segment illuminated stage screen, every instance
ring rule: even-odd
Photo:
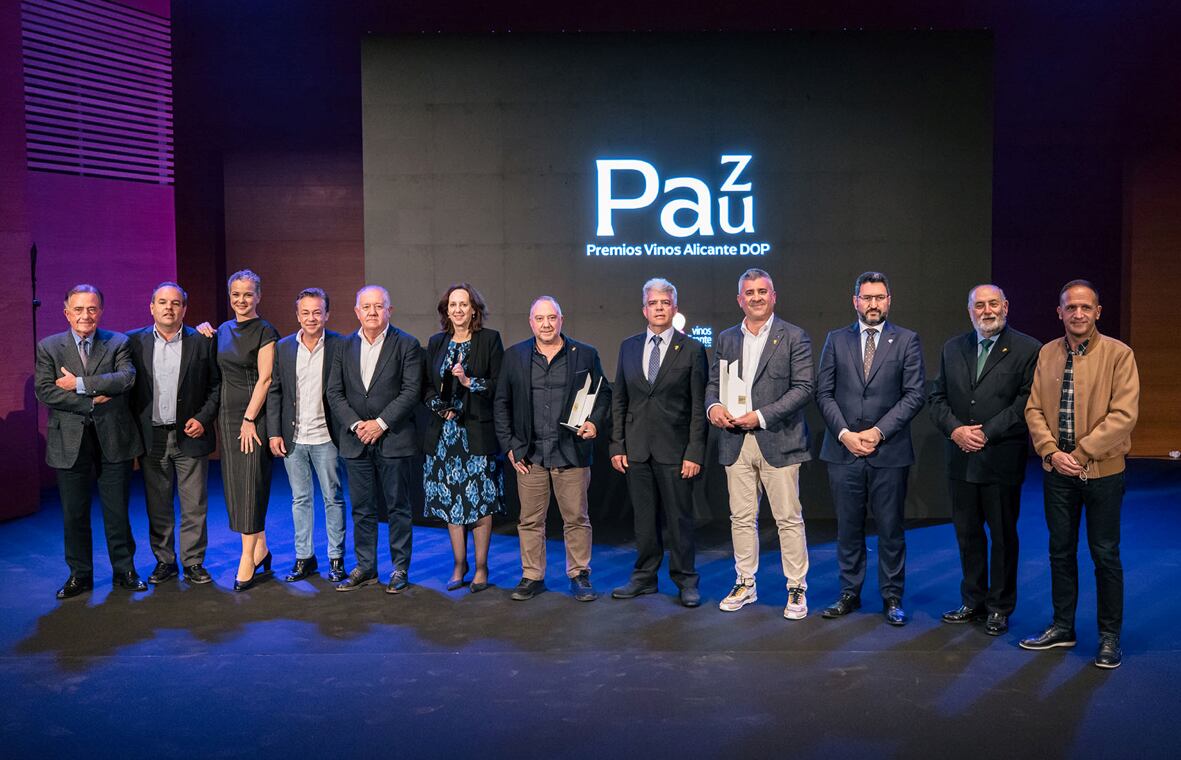
[[[676,284],[688,331],[706,340],[739,319],[736,277],[749,266],[769,270],[778,290],[777,314],[810,332],[817,360],[827,331],[852,322],[851,285],[858,272],[877,268],[892,277],[894,322],[920,331],[931,377],[944,340],[966,329],[965,291],[991,273],[992,41],[990,33],[782,33],[750,34],[409,36],[366,39],[362,44],[366,277],[391,289],[398,324],[424,340],[439,328],[434,304],[447,283],[467,279],[482,292],[491,309],[490,323],[510,342],[528,337],[527,310],[534,296],[547,293],[561,301],[568,334],[597,345],[612,377],[620,340],[643,329],[640,286],[649,276],[664,276]],[[921,468],[909,510],[914,517],[944,514],[941,446],[923,412],[914,427]],[[814,409],[808,413],[813,439],[823,431]]]

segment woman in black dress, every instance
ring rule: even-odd
[[[479,293],[466,282],[450,286],[437,305],[443,331],[430,338],[425,366],[424,402],[433,414],[425,439],[424,486],[426,515],[446,520],[454,558],[454,569],[447,585],[448,591],[462,587],[468,567],[466,537],[469,528],[474,536],[475,572],[469,589],[474,593],[487,588],[487,561],[493,514],[504,512],[503,470],[492,415],[492,402],[504,352],[499,332],[482,327],[486,307]]]
[[[265,537],[265,520],[271,481],[271,457],[263,442],[267,440],[265,402],[271,381],[275,344],[279,337],[274,327],[258,316],[257,307],[261,297],[260,277],[249,269],[232,274],[228,282],[229,298],[234,318],[220,325],[217,331],[217,358],[222,377],[219,423],[223,485],[230,528],[242,535],[242,552],[233,589],[241,591],[253,586],[258,573],[269,573],[272,559]]]

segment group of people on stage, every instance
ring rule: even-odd
[[[667,542],[669,573],[686,608],[701,604],[695,565],[692,482],[704,465],[708,424],[717,428],[718,456],[727,476],[736,580],[719,607],[731,613],[757,600],[759,498],[765,493],[778,530],[789,620],[806,617],[809,563],[799,485],[800,464],[811,459],[804,408],[815,400],[826,427],[822,447],[836,511],[840,595],[821,615],[836,618],[859,609],[866,570],[866,515],[873,516],[878,535],[878,586],[887,623],[906,624],[904,505],[913,453],[909,425],[925,404],[947,443],[952,514],[962,563],[961,606],[941,616],[946,623],[980,622],[990,636],[1005,632],[1017,600],[1018,510],[1030,439],[1043,464],[1054,614],[1051,626],[1019,644],[1034,650],[1075,646],[1078,526],[1085,507],[1088,543],[1096,568],[1100,641],[1095,665],[1118,667],[1124,586],[1118,544],[1125,461],[1138,411],[1139,379],[1131,348],[1095,329],[1101,310],[1096,286],[1077,279],[1061,288],[1057,310],[1066,334],[1044,345],[1008,326],[1008,300],[997,285],[976,285],[967,296],[971,331],[947,341],[929,394],[918,334],[888,320],[892,296],[886,275],[867,271],[853,283],[854,324],[829,332],[816,369],[807,332],[775,315],[776,293],[769,273],[749,268],[737,281],[742,321],[719,334],[711,362],[702,343],[673,328],[678,290],[658,277],[641,287],[646,330],[622,341],[614,383],[605,380],[597,349],[564,333],[561,305],[543,294],[528,311],[532,337],[505,349],[497,332],[484,326],[487,306],[472,284],[452,284],[437,303],[441,329],[426,345],[390,323],[390,295],[382,286],[366,285],[355,296],[358,331],[343,336],[328,329],[330,298],[321,288],[306,288],[294,300],[300,330],[284,338],[258,314],[262,282],[251,270],[236,272],[227,283],[234,318],[217,327],[184,325],[187,295],[176,282],[161,283],[150,296],[152,324],[124,335],[99,329],[104,299],[97,287],[81,283],[67,292],[64,312],[71,329],[41,341],[37,348],[36,397],[50,409],[46,460],[58,473],[70,576],[56,595],[63,600],[93,589],[89,496],[96,477],[115,584],[136,592],[148,589],[136,572],[128,506],[132,460],[140,458],[155,566],[147,584],[161,584],[181,574],[191,584],[211,582],[205,567],[208,458],[220,433],[222,476],[230,526],[243,540],[234,588],[245,591],[273,570],[265,530],[273,459],[283,459],[290,480],[296,556],[286,581],[297,582],[319,572],[313,539],[313,474],[326,510],[328,577],[342,593],[378,583],[378,501],[388,509],[391,572],[385,591],[396,595],[410,584],[412,463],[421,451],[426,513],[446,521],[455,563],[446,588],[487,589],[491,520],[504,509],[504,463],[514,469],[520,505],[519,534],[522,576],[511,598],[525,601],[546,590],[545,519],[552,491],[563,518],[567,576],[574,599],[594,601],[587,492],[595,438],[608,435],[612,468],[624,474],[633,511],[637,558],[629,582],[611,592],[619,600],[655,593]],[[346,573],[341,461],[348,472],[356,565]],[[180,501],[180,541],[175,540],[174,486]],[[414,420],[420,404],[430,412],[421,435]],[[468,563],[467,534],[474,538],[474,569]]]

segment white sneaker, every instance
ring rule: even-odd
[[[720,602],[719,607],[722,611],[732,612],[738,610],[746,605],[757,601],[757,592],[755,584],[753,580],[748,582],[739,580],[733,587],[727,596]]]
[[[783,613],[785,618],[791,620],[796,620],[805,618],[808,612],[806,594],[804,589],[800,587],[794,586],[788,589],[788,601]]]

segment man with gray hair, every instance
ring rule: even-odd
[[[612,597],[624,599],[657,592],[657,572],[662,562],[664,547],[661,525],[668,530],[670,576],[680,589],[679,600],[686,608],[700,605],[694,546],[692,506],[692,480],[700,473],[705,451],[706,433],[704,394],[708,372],[703,344],[673,328],[673,318],[677,312],[677,289],[667,280],[653,277],[643,285],[642,311],[647,321],[647,331],[625,339],[620,348],[616,380],[613,387],[612,466],[625,475],[633,511],[638,556],[629,582],[613,591]]]
[[[1001,288],[983,283],[971,289],[966,306],[973,330],[948,341],[942,349],[939,373],[929,397],[929,412],[935,424],[947,438],[946,450],[952,513],[962,566],[961,606],[942,615],[944,623],[960,624],[985,620],[985,632],[993,637],[1005,632],[1017,598],[1018,542],[1017,523],[1028,454],[1028,431],[1024,415],[1041,343],[1007,325],[1009,305]]]
[[[346,593],[377,582],[377,511],[378,489],[384,496],[389,518],[389,548],[394,567],[385,592],[397,594],[408,587],[412,524],[410,493],[412,458],[421,448],[413,413],[420,401],[423,372],[423,352],[417,339],[390,324],[390,296],[383,286],[367,285],[357,292],[355,311],[361,329],[347,338],[333,362],[328,381],[327,398],[332,416],[339,426],[340,455],[345,458],[354,526],[354,545],[357,565],[336,589]]]
[[[498,437],[515,472],[521,508],[518,529],[521,552],[522,577],[511,598],[524,602],[545,590],[544,578],[546,566],[545,525],[552,487],[562,517],[566,552],[566,573],[575,600],[592,601],[598,597],[590,581],[591,531],[587,496],[595,439],[606,428],[612,394],[605,380],[596,348],[565,336],[560,305],[550,296],[540,296],[530,307],[529,322],[533,337],[516,344],[505,351],[494,401],[494,418]],[[596,396],[588,417],[576,429],[566,423],[578,394],[585,388]]]
[[[737,301],[745,316],[740,323],[719,333],[706,392],[707,417],[719,429],[718,456],[727,476],[736,577],[735,585],[719,605],[723,611],[735,611],[757,600],[755,578],[759,560],[758,517],[761,492],[765,491],[777,526],[788,595],[783,617],[796,620],[807,616],[806,577],[809,564],[799,488],[800,463],[811,459],[804,410],[811,399],[814,375],[810,339],[804,330],[775,316],[776,293],[770,275],[762,269],[749,269],[739,277]],[[722,380],[732,378],[731,368],[736,366],[742,392],[722,398]]]

